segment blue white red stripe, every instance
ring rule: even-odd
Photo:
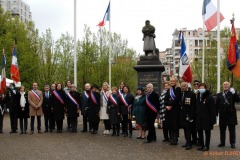
[[[77,107],[79,110],[79,105],[77,101],[75,99],[70,93],[69,91],[67,94],[67,95],[69,98]]]
[[[91,91],[91,98],[94,103],[97,104],[97,101],[93,93]]]
[[[39,95],[38,94],[35,90],[31,90],[31,91],[36,98],[40,101],[41,100]]]
[[[112,103],[116,106],[118,105],[116,99],[111,95],[110,94],[109,98]]]
[[[86,91],[84,91],[84,95],[87,100],[89,97],[89,96]]]
[[[217,26],[217,9],[211,1],[212,0],[204,0],[203,3],[202,12],[203,20],[206,26],[208,31],[210,31]],[[220,12],[220,23],[224,18],[223,16]]]
[[[17,54],[15,46],[13,49],[12,59],[11,72],[10,70],[11,75],[11,79],[16,82],[19,82],[20,80],[20,75],[18,65],[17,58]]]
[[[6,89],[6,71],[5,73],[6,59],[5,55],[3,52],[2,61],[2,71],[1,78],[0,93],[3,94],[4,94]]]
[[[109,4],[105,13],[103,19],[97,26],[101,27],[104,26],[106,21],[110,21],[110,1]]]
[[[153,111],[157,113],[156,107],[148,100],[148,96],[146,96],[146,103],[149,108]]]
[[[180,63],[179,76],[186,82],[187,82],[191,83],[192,79],[192,74],[191,69],[189,64],[189,60],[188,56],[186,52],[186,47],[183,34],[181,30],[179,33],[179,43],[181,43],[180,58]]]
[[[176,97],[172,87],[170,89],[170,95],[173,101],[174,100],[175,100]]]
[[[108,102],[108,96],[106,92],[107,91],[102,91],[102,94],[106,102]]]
[[[64,104],[64,102],[60,95],[56,92],[58,91],[53,91],[54,96],[59,100],[61,104]]]
[[[128,107],[129,105],[126,100],[123,93],[122,95],[121,93],[120,97],[121,101],[125,104],[124,105]]]

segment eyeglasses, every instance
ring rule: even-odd
[[[200,83],[195,83],[194,86],[198,86],[199,84]]]

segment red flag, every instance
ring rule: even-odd
[[[6,89],[6,74],[5,70],[6,62],[6,58],[4,53],[3,51],[2,62],[2,71],[1,78],[0,93],[3,94],[4,94]]]
[[[11,75],[11,79],[16,82],[19,82],[20,80],[20,76],[17,60],[17,55],[15,47],[13,49],[12,59],[11,72],[10,70]]]
[[[238,46],[236,32],[234,24],[234,20],[235,19],[231,20],[232,26],[231,30],[232,34],[230,39],[228,55],[227,64],[228,69],[238,78],[240,79],[240,59],[239,57]]]

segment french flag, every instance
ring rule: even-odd
[[[179,33],[179,43],[181,43],[180,58],[180,63],[179,76],[186,82],[187,82],[191,83],[192,79],[192,72],[190,67],[189,62],[188,56],[186,52],[186,47],[183,34],[181,30]]]
[[[5,55],[3,52],[2,61],[2,70],[1,79],[1,83],[0,88],[1,86],[0,91],[0,93],[3,94],[5,93],[6,87],[6,71],[5,73],[6,59]]]
[[[110,1],[109,4],[105,13],[103,19],[97,26],[101,27],[105,25],[106,21],[110,21]]]
[[[15,47],[13,48],[12,61],[11,70],[10,71],[11,75],[11,79],[16,82],[19,82],[20,80],[20,76],[17,60],[17,55]]]
[[[208,31],[210,31],[217,26],[217,9],[211,1],[212,0],[204,0],[203,3],[202,14],[204,23],[205,23],[207,30]],[[220,23],[224,18],[223,16],[220,12]]]

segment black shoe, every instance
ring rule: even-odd
[[[209,147],[205,147],[201,150],[204,151],[209,151]]]
[[[231,144],[231,148],[236,148],[235,144]]]
[[[91,134],[97,134],[97,131],[91,131]]]
[[[119,132],[118,131],[116,135],[119,136]]]
[[[192,146],[186,146],[186,148],[184,149],[188,150],[192,149]]]
[[[163,140],[161,141],[163,142],[169,142],[169,139],[165,139]]]
[[[148,140],[144,141],[144,143],[151,143],[153,141],[151,140]]]
[[[50,130],[50,133],[54,131],[52,130]]]
[[[15,133],[19,133],[16,131],[11,131],[10,134]]]
[[[185,144],[180,147],[187,147],[189,145]]]
[[[29,134],[29,135],[33,135],[34,133],[32,130]]]
[[[221,143],[217,146],[220,147],[224,147],[226,145],[222,143]]]
[[[0,131],[0,134],[5,133],[2,131]]]
[[[205,146],[202,146],[197,149],[198,151],[202,151],[204,147]]]
[[[129,135],[126,133],[125,132],[124,137],[127,137]]]
[[[42,134],[41,130],[38,130],[38,133],[41,134]]]
[[[44,133],[47,133],[49,131],[44,131]]]
[[[24,134],[27,134],[27,131],[24,131]]]
[[[21,131],[20,133],[22,136],[23,132],[23,131]]]
[[[83,130],[80,132],[87,132],[87,130]]]

